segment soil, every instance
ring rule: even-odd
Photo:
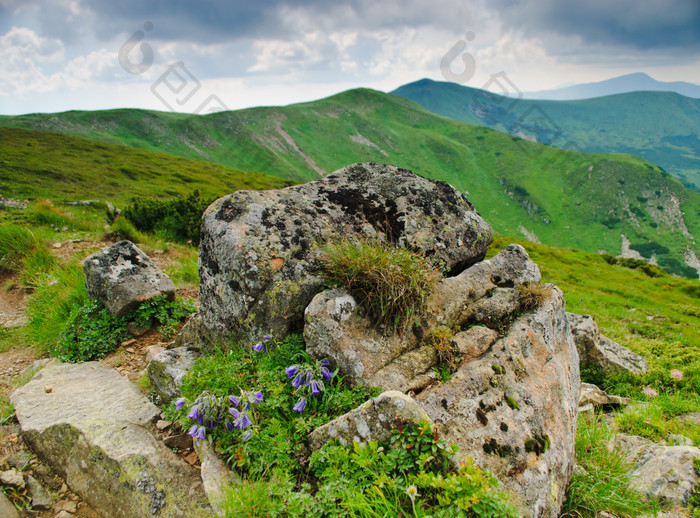
[[[30,459],[23,472],[34,476],[51,495],[55,503],[53,509],[42,511],[24,509],[20,511],[20,517],[54,518],[60,510],[67,507],[69,511],[75,502],[75,511],[70,516],[77,518],[100,518],[101,516],[77,495],[70,490],[63,479],[32,453],[21,437],[19,425],[14,421],[0,425],[0,471],[10,469],[18,457],[24,454]],[[168,343],[157,330],[149,330],[124,342],[117,350],[101,360],[114,368],[122,375],[135,382],[145,374],[149,354],[155,354]],[[0,330],[26,325],[26,309],[27,293],[20,286],[19,278],[5,274],[0,276]],[[0,401],[7,401],[12,391],[23,379],[22,373],[38,359],[39,355],[34,349],[18,345],[0,353]],[[78,240],[69,240],[54,245],[52,252],[60,258],[79,257],[85,256],[109,244]],[[20,505],[29,501],[25,490],[14,493],[7,493],[8,498]],[[186,461],[194,466],[199,464],[195,453],[189,449],[177,451]],[[197,301],[197,288],[186,288],[176,291],[179,296]],[[162,438],[180,433],[178,426],[166,426],[159,432]],[[161,252],[155,262],[162,267],[170,263],[168,254]]]

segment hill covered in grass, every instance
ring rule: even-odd
[[[123,204],[135,198],[149,197],[175,197],[198,189],[204,197],[216,197],[241,189],[268,189],[286,187],[290,182],[264,174],[245,172],[209,162],[187,159],[116,144],[100,142],[61,134],[13,128],[0,128],[0,194],[21,199],[37,199],[46,198],[58,201],[71,201],[97,198]]]
[[[370,161],[395,164],[434,179],[443,180],[463,191],[498,233],[526,236],[542,242],[594,252],[601,250],[616,255],[622,251],[623,235],[643,256],[654,257],[666,269],[677,274],[697,275],[688,265],[698,253],[694,237],[700,235],[700,194],[690,191],[656,165],[631,155],[589,154],[550,147],[479,126],[454,121],[431,113],[408,100],[366,89],[356,89],[314,102],[282,107],[258,108],[205,115],[190,115],[138,110],[117,110],[30,115],[0,118],[1,125],[80,135],[105,142],[112,142],[252,171],[260,171],[293,181],[308,181],[355,162]]]
[[[647,91],[633,92],[583,100],[555,101],[521,99],[513,104],[514,99],[488,93],[481,90],[452,83],[425,79],[402,86],[391,93],[396,96],[413,100],[430,111],[460,121],[482,125],[539,142],[561,147],[589,152],[610,152],[634,154],[658,164],[693,189],[700,190],[700,99],[688,98],[673,92]],[[497,87],[493,87],[496,93],[502,91]]]

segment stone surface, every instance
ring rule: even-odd
[[[540,280],[540,272],[520,245],[509,245],[492,259],[476,264],[455,277],[441,279],[427,303],[427,310],[420,318],[420,325],[401,336],[393,334],[387,335],[372,326],[370,319],[359,310],[353,297],[341,288],[319,293],[306,308],[304,334],[308,354],[318,359],[328,358],[351,382],[381,387],[385,390],[405,391],[416,388],[416,378],[425,374],[438,362],[438,356],[430,340],[436,327],[445,326],[451,328],[473,324],[500,327],[521,310],[515,292],[517,285]],[[482,354],[490,347],[498,333],[491,329],[474,328],[455,334],[454,340],[466,350],[465,361]]]
[[[167,437],[164,440],[164,444],[169,448],[176,448],[179,450],[185,450],[193,448],[193,440],[191,436],[186,433],[182,433],[184,434],[180,434]]]
[[[0,493],[0,517],[5,518],[19,518],[19,514],[17,510],[13,504],[9,500],[1,490]]]
[[[608,450],[618,448],[627,455],[634,465],[630,473],[632,477],[632,487],[643,493],[659,498],[662,503],[666,502],[687,507],[689,498],[698,481],[698,477],[693,464],[694,457],[700,459],[700,449],[692,446],[669,446],[658,444],[642,437],[618,434],[608,443]]]
[[[128,381],[112,369],[95,362],[79,364],[52,364],[41,370],[30,382],[14,391],[11,397],[24,439],[38,455],[52,467],[82,499],[102,515],[117,518],[129,518],[156,515],[164,517],[205,515],[209,511],[199,475],[154,437],[150,430],[160,411]],[[43,389],[47,384],[53,387],[49,394]]]
[[[567,313],[567,318],[570,324],[582,366],[595,366],[604,374],[608,375],[615,372],[626,371],[636,374],[642,374],[648,371],[648,364],[644,358],[606,337],[600,334],[597,324],[590,315],[582,315]]]
[[[366,402],[359,407],[327,423],[316,429],[309,434],[309,444],[312,450],[317,450],[330,440],[337,439],[343,446],[354,441],[363,446],[370,441],[387,442],[391,439],[393,430],[397,427],[398,420],[405,422],[418,423],[422,421],[431,422],[430,418],[417,402],[413,399],[399,391],[387,391]]]
[[[148,365],[147,370],[148,375],[151,385],[153,391],[160,396],[162,402],[167,403],[180,394],[179,388],[182,383],[184,377],[193,366],[197,358],[201,356],[200,349],[193,347],[186,346],[173,349],[168,349],[156,355]]]
[[[113,316],[121,317],[143,302],[159,295],[165,295],[170,299],[174,298],[175,288],[172,280],[157,267],[146,254],[130,241],[121,241],[87,257],[83,262],[87,290],[90,297],[101,302]]]
[[[20,471],[24,469],[28,465],[32,458],[32,454],[26,451],[22,450],[11,456],[7,461],[10,466]]]
[[[51,509],[53,505],[53,501],[48,493],[37,479],[30,475],[27,478],[28,491],[30,496],[33,510],[46,510]]]
[[[354,303],[343,290],[333,290],[317,295],[307,309],[304,334],[309,354],[316,359],[327,358],[349,381],[403,391],[427,376],[426,371],[438,361],[432,340],[436,328],[466,329],[455,334],[452,341],[462,345],[461,364],[449,380],[431,383],[424,381],[416,400],[438,428],[441,437],[460,446],[457,461],[471,456],[478,465],[494,472],[508,490],[516,494],[525,516],[557,518],[574,464],[574,444],[580,388],[579,359],[564,309],[564,296],[558,288],[548,285],[549,293],[538,307],[530,311],[522,307],[517,294],[519,285],[540,282],[540,271],[520,245],[510,245],[490,260],[476,264],[454,277],[443,279],[428,300],[426,310],[412,331],[401,337],[380,335],[355,307]],[[478,324],[490,329],[478,329]]]
[[[581,392],[579,402],[579,406],[585,406],[590,404],[594,406],[624,406],[629,404],[628,398],[613,395],[609,395],[601,389],[595,385],[586,383],[581,383]]]
[[[201,462],[201,476],[205,492],[209,500],[211,506],[217,516],[225,516],[220,504],[224,497],[224,490],[230,487],[239,480],[218,455],[207,441],[198,439],[195,443],[195,450]]]
[[[246,344],[255,344],[263,334],[282,336],[302,328],[304,310],[313,297],[323,289],[325,283],[319,271],[320,247],[331,240],[341,237],[361,239],[389,239],[431,258],[440,269],[458,273],[484,257],[492,235],[490,228],[461,193],[446,183],[423,178],[409,171],[392,166],[368,163],[350,165],[316,181],[280,190],[258,191],[240,191],[215,201],[203,216],[200,251],[200,313],[204,328],[210,338],[224,340],[234,337]]]
[[[0,472],[0,484],[17,488],[25,488],[25,482],[22,473],[14,469],[4,471]]]

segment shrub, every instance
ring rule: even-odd
[[[143,236],[134,226],[132,223],[123,217],[116,217],[113,222],[103,236],[105,240],[116,242],[123,240],[127,240],[136,243],[144,241]]]
[[[100,304],[85,297],[83,304],[74,306],[71,311],[60,334],[57,344],[51,349],[51,353],[62,361],[79,362],[101,358],[118,347],[120,343],[128,337],[127,324],[132,321],[141,327],[148,328],[158,326],[164,338],[167,339],[172,336],[183,318],[196,310],[190,302],[179,300],[169,301],[162,295],[146,301],[123,317],[115,318]]]
[[[379,327],[384,327],[389,331],[402,331],[413,316],[419,313],[425,300],[440,279],[440,274],[433,268],[428,260],[416,253],[387,244],[363,242],[357,243],[347,240],[325,247],[322,259],[322,268],[329,279],[348,289]]]
[[[127,219],[140,231],[159,234],[165,239],[183,242],[191,241],[195,245],[199,245],[201,220],[203,214],[206,209],[214,200],[210,198],[204,199],[200,197],[200,192],[196,190],[186,196],[182,196],[171,200],[137,200],[122,211],[122,215]]]

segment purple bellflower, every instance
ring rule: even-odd
[[[301,397],[293,408],[293,410],[300,412],[298,413],[303,413],[304,408],[306,403],[306,398],[302,397]]]

